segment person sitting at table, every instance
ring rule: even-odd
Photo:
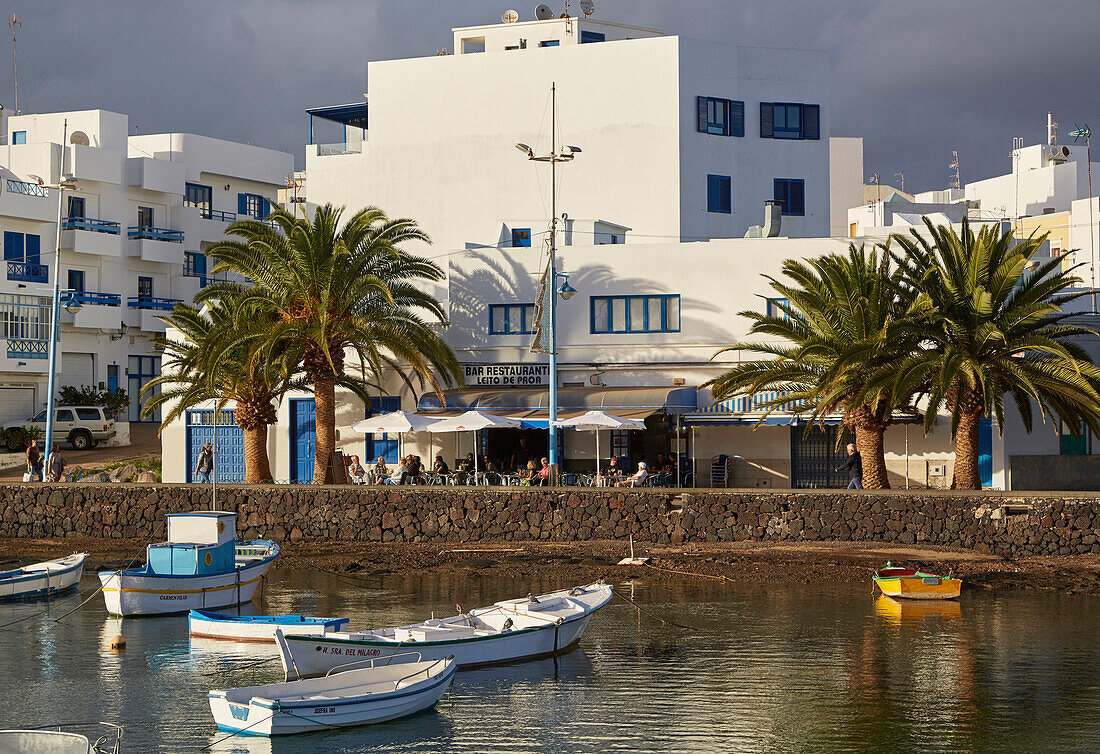
[[[362,484],[365,482],[366,474],[365,468],[361,465],[359,457],[356,455],[351,457],[351,462],[348,468],[349,479],[355,484]]]
[[[375,466],[371,469],[375,484],[382,484],[384,479],[390,475],[390,472],[383,456],[378,456]]]
[[[618,464],[618,457],[612,456],[606,469],[603,470],[603,475],[610,478],[615,479],[621,478],[623,474],[621,467]]]
[[[638,471],[632,475],[615,483],[614,487],[637,487],[642,486],[648,476],[647,465],[644,461],[638,463]]]
[[[536,483],[540,486],[549,486],[550,482],[550,474],[551,470],[548,459],[544,457],[541,460],[541,468],[538,470]]]
[[[408,468],[406,465],[407,458],[400,458],[392,474],[392,475],[383,479],[383,484],[394,485],[399,485],[404,484],[408,476]]]
[[[420,457],[415,455],[410,454],[407,461],[408,475],[406,482],[408,484],[416,484],[423,470],[423,466]]]
[[[475,470],[474,454],[471,451],[463,460],[459,468],[460,471],[467,474],[472,474]]]
[[[522,485],[529,486],[534,484],[538,473],[535,462],[531,459],[527,464],[526,468],[519,473],[519,478]]]
[[[450,473],[449,467],[446,463],[441,455],[437,455],[433,464],[432,471],[437,474],[445,475]]]

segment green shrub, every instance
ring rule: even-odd
[[[112,414],[117,416],[129,407],[129,398],[124,390],[102,390],[89,386],[74,387],[67,386],[60,389],[58,394],[60,406],[106,406]]]

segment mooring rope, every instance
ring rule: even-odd
[[[666,619],[643,608],[632,600],[619,592],[618,590],[613,590],[612,595],[620,598],[636,608],[640,612],[661,622],[670,625],[689,630],[698,630],[697,628]]]

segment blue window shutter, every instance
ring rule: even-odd
[[[708,133],[708,98],[703,96],[697,96],[697,130],[702,133]]]
[[[194,257],[194,270],[197,275],[202,276],[206,274],[207,262],[206,254],[199,252]]]
[[[781,203],[781,214],[788,214],[788,193],[787,191],[788,183],[781,179],[774,179],[774,200]]]
[[[16,145],[21,145],[27,143],[26,139],[27,137],[25,129],[24,131],[14,131],[12,143]]]
[[[803,115],[803,129],[802,138],[809,140],[820,140],[820,110],[819,105],[804,105],[802,109]]]
[[[27,264],[40,264],[40,236],[36,234],[26,234],[25,239],[25,260]]]
[[[4,259],[7,261],[23,261],[24,257],[23,246],[23,234],[10,231],[4,231]]]
[[[774,117],[773,108],[773,103],[766,103],[762,102],[760,105],[760,134],[761,138],[773,138],[774,134],[773,117]]]
[[[729,101],[728,135],[736,137],[744,137],[744,102],[740,101]]]
[[[271,205],[270,201],[265,197],[262,201],[262,208],[263,218],[266,219],[271,211]]]
[[[731,190],[731,178],[727,177],[723,177],[720,181],[720,201],[723,212],[731,212],[732,203]]]
[[[243,193],[238,193],[238,208],[237,213],[242,216],[246,215],[248,210],[247,203],[247,194]]]
[[[792,180],[788,182],[789,200],[790,207],[789,214],[796,215],[804,215],[804,182],[801,180]]]

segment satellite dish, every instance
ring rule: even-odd
[[[580,0],[579,4],[580,10],[584,13],[585,17],[589,17],[593,14],[595,7],[593,0]]]
[[[535,15],[537,20],[549,20],[553,18],[553,12],[549,6],[545,4],[539,4],[535,9]]]
[[[503,13],[501,18],[503,23],[507,24],[511,24],[516,23],[519,19],[519,13],[513,9],[509,9]]]

